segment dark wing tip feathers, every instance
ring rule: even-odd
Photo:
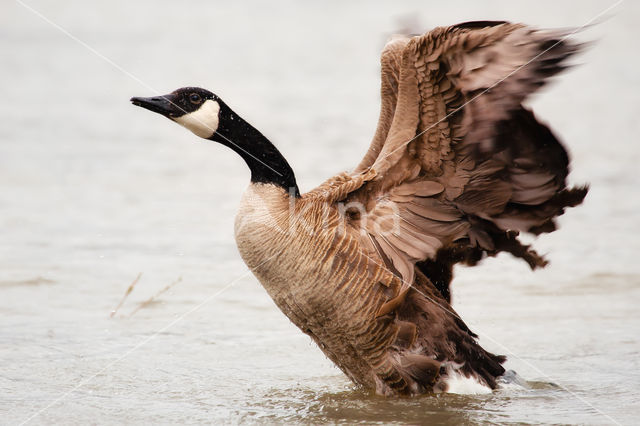
[[[482,20],[478,21],[469,21],[457,24],[450,27],[453,29],[477,29],[496,26],[508,23],[507,21],[499,21]]]

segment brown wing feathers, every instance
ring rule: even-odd
[[[526,96],[542,86],[547,78],[563,70],[569,57],[578,50],[578,46],[561,38],[562,34],[535,30],[522,25],[499,22],[470,22],[447,28],[439,28],[419,37],[400,39],[388,45],[383,54],[381,119],[372,146],[357,170],[362,171],[370,167],[374,177],[348,196],[348,200],[364,202],[369,208],[368,232],[396,269],[410,283],[413,279],[413,265],[420,261],[437,262],[424,270],[443,269],[441,284],[443,288],[453,262],[437,260],[437,253],[454,243],[465,245],[477,257],[476,247],[490,255],[505,250],[524,259],[533,267],[545,265],[545,261],[529,248],[518,244],[515,232],[547,232],[555,229],[554,218],[563,213],[565,207],[579,204],[586,193],[586,188],[566,189],[565,184],[569,163],[566,151],[547,127],[537,121],[532,113],[520,105]],[[400,221],[395,231],[384,235],[371,227],[391,212]]]
[[[370,147],[364,158],[355,170],[356,173],[362,172],[371,166],[380,153],[385,142],[394,116],[396,107],[402,57],[402,53],[410,38],[400,37],[387,43],[381,55],[381,105],[379,119],[377,129]]]
[[[382,57],[382,103],[378,127],[369,151],[351,176],[342,175],[312,192],[330,202],[361,203],[366,211],[350,224],[362,238],[362,246],[402,279],[376,314],[397,328],[392,389],[400,393],[415,393],[410,384],[430,390],[451,363],[458,364],[462,374],[479,376],[493,388],[496,377],[503,373],[503,358],[484,351],[475,340],[475,336],[451,308],[449,287],[453,265],[460,262],[474,265],[484,256],[506,251],[524,260],[533,268],[546,265],[546,261],[528,246],[518,242],[518,232],[538,233],[555,231],[554,218],[564,213],[564,209],[581,203],[587,191],[586,187],[566,189],[569,166],[568,154],[553,133],[522,105],[527,96],[545,84],[546,79],[566,69],[567,59],[580,48],[559,33],[540,31],[522,25],[499,22],[472,22],[446,28],[438,28],[422,36],[399,39],[387,45]]]
[[[433,385],[438,375],[433,361],[453,361],[460,364],[463,375],[479,375],[491,387],[496,387],[495,378],[503,373],[504,358],[487,352],[478,345],[473,334],[449,305],[453,264],[460,262],[475,264],[484,256],[506,251],[524,260],[533,268],[546,265],[546,261],[533,250],[517,241],[518,232],[548,232],[555,229],[554,218],[563,213],[565,208],[579,204],[586,194],[586,188],[565,189],[569,163],[567,153],[553,133],[520,104],[526,96],[544,84],[545,79],[563,70],[567,59],[578,47],[553,34],[538,32],[520,25],[501,23],[473,23],[433,31],[406,44],[400,75],[398,103],[405,101],[404,111],[415,111],[415,102],[409,97],[416,96],[420,117],[410,136],[399,140],[393,124],[414,125],[410,118],[392,120],[385,144],[376,160],[367,162],[386,180],[399,179],[408,164],[419,163],[419,173],[410,176],[411,181],[397,180],[395,188],[384,191],[385,185],[378,185],[378,198],[381,190],[395,206],[395,214],[401,218],[399,232],[386,239],[389,244],[381,246],[394,265],[405,263],[399,272],[415,264],[415,271],[403,276],[417,288],[403,294],[404,302],[396,308],[399,322],[416,324],[416,344],[425,358],[400,358],[397,368],[426,387]],[[407,326],[403,326],[397,340],[399,347],[407,341]],[[387,161],[382,156],[397,156],[401,153],[400,160]],[[403,86],[417,83],[417,93]],[[369,213],[374,217],[377,212],[377,204]],[[441,342],[455,342],[452,347]],[[364,184],[375,188],[375,182]]]

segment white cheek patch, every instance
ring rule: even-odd
[[[204,138],[208,138],[212,136],[218,128],[219,120],[219,115],[220,105],[216,102],[212,100],[206,100],[198,110],[173,119],[174,121],[188,129],[198,136]]]

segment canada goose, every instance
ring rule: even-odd
[[[235,235],[241,256],[281,310],[354,382],[383,395],[409,395],[450,390],[451,383],[466,377],[493,390],[503,372],[505,357],[486,352],[451,306],[449,288],[454,263],[476,264],[481,258],[505,251],[523,259],[533,268],[545,266],[547,261],[517,239],[519,231],[536,235],[556,229],[555,219],[568,207],[579,205],[587,193],[587,187],[566,188],[569,160],[561,143],[522,103],[526,97],[567,66],[566,60],[580,48],[558,32],[536,30],[520,24],[487,21],[437,28],[421,36],[395,38],[382,51],[381,109],[378,126],[369,150],[353,172],[336,175],[312,191],[301,195],[292,168],[268,139],[229,108],[218,96],[202,88],[184,87],[164,96],[130,99],[134,104],[166,116],[199,136],[229,146],[245,160],[251,172],[251,182],[242,200],[235,224]]]

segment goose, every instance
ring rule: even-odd
[[[547,265],[545,258],[519,240],[520,233],[536,235],[556,230],[556,217],[584,200],[588,186],[566,187],[570,161],[562,144],[523,102],[552,77],[568,67],[567,60],[582,47],[569,39],[566,32],[538,29],[510,22],[481,21],[436,28],[421,35],[394,37],[384,48],[381,57],[381,106],[379,120],[369,149],[354,170],[336,175],[309,192],[301,193],[289,163],[263,134],[240,117],[218,95],[198,87],[185,87],[163,96],[131,98],[133,104],[163,115],[199,136],[229,147],[244,159],[251,172],[250,184],[243,195],[233,229],[240,255],[281,311],[324,352],[355,384],[384,396],[407,396],[450,391],[462,379],[491,390],[498,386],[506,357],[483,350],[474,334],[451,306],[450,285],[455,264],[475,265],[484,258],[506,252],[527,262],[532,269]]]

